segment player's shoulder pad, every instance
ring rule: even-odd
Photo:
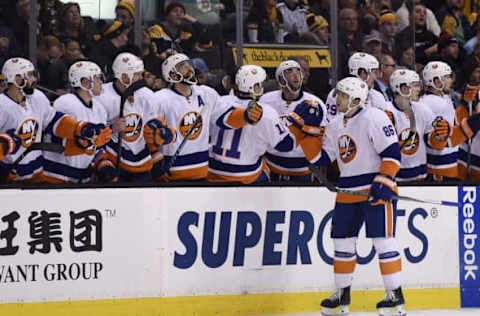
[[[281,90],[273,90],[275,91],[271,91],[264,94],[260,97],[260,101],[268,103],[274,100],[279,100],[277,99],[281,98]]]
[[[364,116],[366,116],[368,120],[374,124],[382,124],[382,126],[386,123],[391,123],[391,122],[387,115],[383,110],[373,107],[366,107],[368,108],[364,108],[365,114],[364,112]]]

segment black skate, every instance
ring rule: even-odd
[[[329,298],[325,299],[321,302],[322,312],[321,310],[322,315],[328,316],[337,315],[348,315],[349,311],[350,299],[350,287],[351,286],[339,289],[333,294]]]
[[[405,302],[402,291],[401,287],[396,288],[398,289],[392,290],[387,290],[384,299],[377,304],[377,309],[380,316],[406,316],[406,311],[404,306]]]

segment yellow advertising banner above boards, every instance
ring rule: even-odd
[[[294,56],[302,56],[308,60],[311,68],[327,68],[331,67],[331,62],[330,53],[328,48],[291,48],[265,47],[258,46],[254,47],[243,47],[243,64],[255,64],[267,68],[276,68],[282,61],[287,60]],[[232,47],[235,63],[237,60],[237,47]]]

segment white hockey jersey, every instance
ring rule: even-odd
[[[120,167],[127,172],[135,173],[148,172],[152,167],[152,158],[143,136],[143,130],[145,123],[155,117],[155,110],[152,104],[154,93],[148,87],[144,87],[134,92],[134,100],[133,104],[127,100],[124,107],[123,112],[126,122],[126,127],[123,134]],[[120,113],[121,92],[117,90],[113,82],[111,82],[103,85],[103,91],[100,96],[94,97],[104,106],[106,111],[108,124],[112,124],[119,117]],[[110,160],[117,161],[118,143],[118,134],[114,132],[110,141],[105,148]]]
[[[405,144],[404,143],[408,138],[410,134],[410,120],[407,114],[392,104],[393,108],[392,113],[394,118],[396,131],[399,138],[399,142],[401,150],[401,166],[399,171],[396,176],[397,181],[410,181],[424,179],[427,175],[427,144],[429,141],[429,136],[433,129],[432,124],[435,118],[433,112],[429,109],[427,105],[417,102],[411,102],[412,108],[415,117],[416,129],[416,135]]]
[[[372,88],[369,91],[367,99],[364,104],[364,108],[370,107],[374,107],[383,110],[391,110],[392,107],[390,103],[385,100],[382,93]],[[327,113],[327,123],[331,122],[337,115],[344,115],[337,110],[336,100],[335,89],[332,89],[329,93],[327,97],[326,105]]]
[[[168,163],[177,150],[185,135],[193,126],[198,117],[201,116],[199,123],[179,153],[175,161],[170,170],[171,176],[166,174],[167,180],[196,180],[206,178],[208,173],[209,149],[209,128],[212,117],[222,117],[219,113],[223,113],[229,108],[223,108],[219,100],[220,97],[216,91],[209,87],[202,85],[192,85],[192,93],[189,97],[185,97],[174,90],[170,88],[165,89],[155,92],[154,96],[153,105],[156,111],[156,115],[165,119],[168,125],[174,127],[178,133],[175,142],[160,147],[159,151],[164,157],[166,163]]]
[[[48,126],[52,131],[56,131],[57,125],[64,115],[56,112],[50,105],[48,98],[40,91],[35,89],[33,95],[27,95],[25,99],[25,106],[18,104],[5,93],[0,95],[0,132],[3,133],[11,129],[15,130],[17,135],[22,139],[22,146],[15,154],[6,156],[1,163],[8,164],[13,163],[31,144],[42,141],[42,133]],[[11,180],[32,181],[36,182],[42,180],[43,163],[43,159],[41,151],[30,151],[21,161],[16,168],[16,177],[10,177]]]
[[[458,173],[457,163],[458,153],[458,146],[448,146],[441,150],[436,150],[431,148],[427,148],[427,154],[428,172],[435,175],[453,178],[457,177]],[[455,110],[450,98],[447,96],[438,96],[431,93],[421,96],[420,101],[429,107],[433,113],[435,117],[439,116],[448,121],[448,122],[452,128],[455,123]]]
[[[311,173],[308,167],[309,162],[307,160],[303,151],[300,146],[298,146],[289,152],[282,152],[272,148],[268,150],[265,156],[267,164],[273,172],[281,175],[296,176],[303,176]],[[319,105],[322,111],[322,121],[321,126],[327,126],[327,119],[326,115],[327,111],[325,104],[319,98],[312,94],[306,92],[302,92],[297,99],[291,102],[287,102],[283,97],[282,90],[277,90],[265,94],[260,98],[260,102],[263,102],[275,109],[279,116],[291,113],[297,105],[305,100],[310,100]]]
[[[67,182],[84,183],[89,181],[92,174],[91,165],[94,159],[95,152],[89,153],[85,153],[74,155],[69,155],[67,149],[73,146],[71,143],[76,141],[72,139],[63,139],[53,136],[52,139],[53,142],[61,143],[66,149],[66,153],[60,153],[44,152],[45,163],[44,168],[44,177],[46,181],[56,183]],[[83,100],[75,94],[70,93],[61,96],[54,102],[53,106],[55,110],[69,115],[78,121],[85,121],[96,124],[102,124],[107,125],[107,115],[104,107],[98,100],[93,99],[90,105],[85,104]]]
[[[280,121],[278,113],[265,103],[259,102],[263,109],[263,115],[260,121],[255,125],[247,125],[242,128],[236,129],[226,129],[222,128],[215,122],[219,117],[214,117],[210,122],[210,128],[211,142],[208,181],[237,182],[247,184],[255,182],[265,168],[262,157],[266,150],[272,150],[280,143],[284,141],[290,145],[288,149],[293,149],[295,141],[293,136],[291,136],[285,123]],[[246,108],[251,99],[241,99],[235,96],[222,96],[220,100],[226,107]]]
[[[306,22],[307,9],[300,5],[298,5],[293,11],[288,7],[285,2],[281,2],[277,4],[278,11],[282,14],[284,31],[287,33],[293,33],[300,34],[309,31],[308,26]]]
[[[336,160],[340,171],[340,177],[336,186],[340,188],[358,191],[368,191],[375,176],[379,173],[381,164],[385,162],[394,169],[400,167],[400,154],[398,150],[398,139],[394,127],[386,114],[382,111],[372,107],[362,108],[350,118],[337,117],[328,125],[325,133],[321,160],[315,163],[326,165]],[[367,198],[338,193],[337,202],[352,203],[364,200]]]

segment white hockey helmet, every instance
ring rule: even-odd
[[[93,84],[95,77],[98,76],[103,79],[103,74],[100,68],[96,63],[89,61],[80,61],[71,65],[68,72],[68,75],[70,86],[74,88],[81,88],[88,91],[92,90],[87,88],[83,87],[81,82],[83,78],[87,79]]]
[[[17,57],[15,58],[11,58],[6,61],[5,62],[2,69],[2,75],[6,78],[7,83],[13,83],[16,87],[21,88],[25,87],[28,76],[32,75],[36,76],[35,69],[34,65],[28,60],[24,58]],[[21,77],[24,81],[20,87],[15,80],[17,75]]]
[[[360,52],[356,52],[350,57],[348,61],[349,73],[354,76],[359,77],[359,69],[364,69],[367,73],[370,77],[371,72],[379,69],[379,63],[377,59],[372,55],[366,53]]]
[[[183,81],[189,84],[196,84],[195,71],[192,63],[189,57],[184,54],[178,53],[168,57],[162,64],[162,73],[164,80],[170,83],[179,83]],[[189,62],[192,69],[192,76],[189,78],[184,78],[182,74],[178,71],[177,66],[183,62]],[[172,78],[172,75],[176,75],[179,79]]]
[[[253,97],[258,97],[263,95],[263,82],[267,79],[267,75],[265,70],[261,67],[256,65],[242,65],[238,70],[235,77],[235,83],[237,87],[238,91],[243,92],[241,93],[249,94]],[[256,92],[254,87],[258,84],[261,90]]]
[[[301,74],[301,81],[303,81],[304,73],[303,74],[303,69],[298,62],[297,62],[293,60],[287,60],[282,62],[281,62],[277,68],[275,74],[275,78],[278,83],[282,88],[286,87],[287,88],[292,92],[296,92],[299,90],[295,90],[291,88],[284,74],[285,71],[292,68],[298,68]]]
[[[144,64],[142,60],[138,57],[130,53],[119,53],[116,57],[112,64],[112,68],[114,75],[114,77],[118,79],[122,83],[127,86],[132,85],[132,79],[135,73],[144,71]],[[127,85],[122,80],[122,74],[126,74],[128,76],[130,83]]]
[[[415,71],[408,69],[398,69],[393,72],[390,78],[390,86],[393,92],[405,97],[411,97],[411,90],[412,84],[416,82],[421,83],[420,77]],[[408,95],[404,95],[401,91],[401,85],[406,85],[410,90]]]
[[[336,90],[344,93],[349,96],[349,100],[348,105],[349,111],[365,103],[367,99],[369,91],[366,83],[362,80],[358,78],[354,77],[348,77],[339,81],[336,86]],[[360,99],[360,101],[357,105],[353,105],[353,101],[356,99]]]
[[[439,61],[433,61],[428,63],[423,69],[423,78],[424,84],[438,90],[443,90],[444,86],[445,86],[444,81],[444,77],[452,74],[452,69],[447,63]],[[440,88],[437,88],[434,83],[435,78],[438,78],[442,84]]]

